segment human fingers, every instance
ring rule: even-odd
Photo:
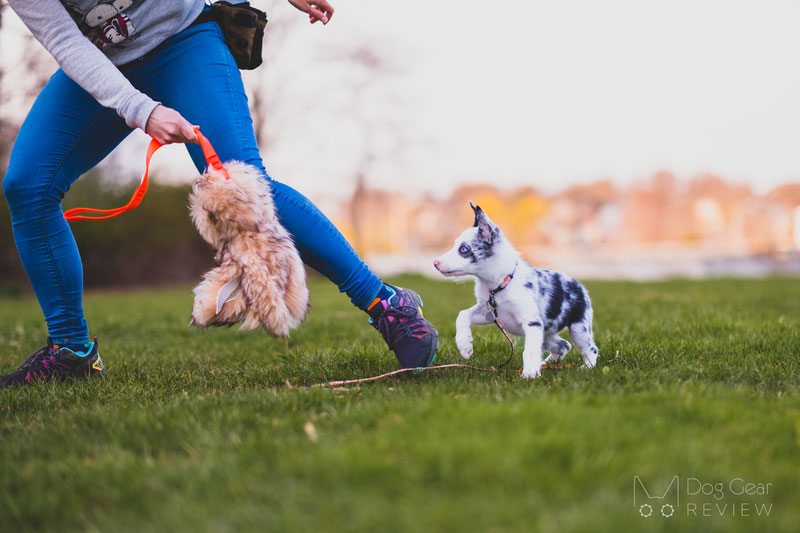
[[[328,20],[332,18],[334,11],[334,9],[327,0],[316,0],[312,5],[325,14]]]
[[[324,24],[328,23],[333,13],[333,8],[326,2],[322,1],[317,3],[309,3],[307,12],[310,17],[310,21],[312,24],[320,20]]]
[[[184,140],[180,142],[194,143],[199,143],[199,140],[195,130],[198,126],[193,125],[184,119],[181,125],[180,129],[184,139]]]
[[[190,123],[184,119],[177,111],[159,104],[153,111],[148,119],[145,129],[145,132],[162,144],[193,142],[197,142],[197,137]]]

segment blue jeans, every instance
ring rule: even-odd
[[[16,139],[3,187],[11,211],[14,236],[19,254],[45,316],[52,341],[58,345],[88,342],[88,329],[82,305],[83,275],[80,255],[68,223],[63,218],[61,200],[74,181],[97,164],[132,131],[114,111],[101,106],[59,69],[52,77],[38,96]],[[168,45],[152,55],[123,66],[121,70],[137,89],[179,112],[190,122],[198,125],[214,146],[222,161],[237,159],[258,167],[270,181],[281,222],[292,235],[304,262],[327,277],[349,296],[353,304],[364,309],[376,296],[383,283],[363,262],[333,224],[306,198],[291,188],[270,178],[264,169],[257,145],[241,77],[216,23],[205,23],[190,28],[169,39]],[[207,166],[199,146],[192,144],[186,147],[198,170],[202,172]]]

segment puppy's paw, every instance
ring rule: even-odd
[[[545,358],[544,363],[547,364],[554,364],[558,362],[561,358],[562,357],[558,354],[552,353]]]
[[[464,359],[469,359],[473,353],[472,337],[469,335],[467,336],[456,336],[456,341],[457,347],[460,353]]]
[[[530,368],[523,368],[521,375],[522,378],[529,379],[533,379],[537,378],[541,376],[541,365],[540,365],[532,369]]]
[[[584,368],[593,368],[596,364],[599,353],[596,346],[592,345],[586,350],[582,350],[583,354]]]

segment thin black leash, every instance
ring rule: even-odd
[[[493,322],[500,330],[509,342],[511,349],[511,353],[508,359],[501,364],[495,367],[498,369],[508,364],[514,358],[514,344],[507,332],[500,322],[497,309],[499,308],[495,298],[495,295],[505,289],[506,287],[513,278],[519,262],[516,262],[512,272],[506,276],[499,286],[494,289],[489,289],[489,297],[486,304],[493,318]]]

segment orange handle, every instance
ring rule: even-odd
[[[153,154],[163,145],[152,138],[147,150],[145,171],[142,177],[140,184],[135,191],[130,201],[124,206],[117,208],[108,210],[104,210],[89,208],[76,208],[68,210],[64,214],[64,218],[69,221],[76,220],[105,220],[116,216],[126,211],[133,209],[139,205],[146,193],[148,185],[148,178],[150,162]],[[90,216],[80,215],[80,213],[92,213],[106,216]]]
[[[226,179],[230,179],[230,176],[222,164],[218,156],[213,147],[206,137],[200,132],[199,128],[193,128],[197,136],[205,158],[207,162],[210,166],[224,175]]]
[[[153,138],[147,148],[145,170],[140,183],[129,202],[124,206],[118,208],[105,210],[77,207],[64,212],[64,218],[69,221],[78,220],[103,220],[112,218],[126,211],[134,209],[140,204],[146,193],[148,185],[148,178],[150,162],[153,154],[163,145]],[[230,179],[230,175],[226,171],[213,147],[206,137],[201,134],[199,128],[194,128],[206,160],[209,165],[224,175],[226,179]],[[87,216],[80,213],[91,213],[104,216]]]

